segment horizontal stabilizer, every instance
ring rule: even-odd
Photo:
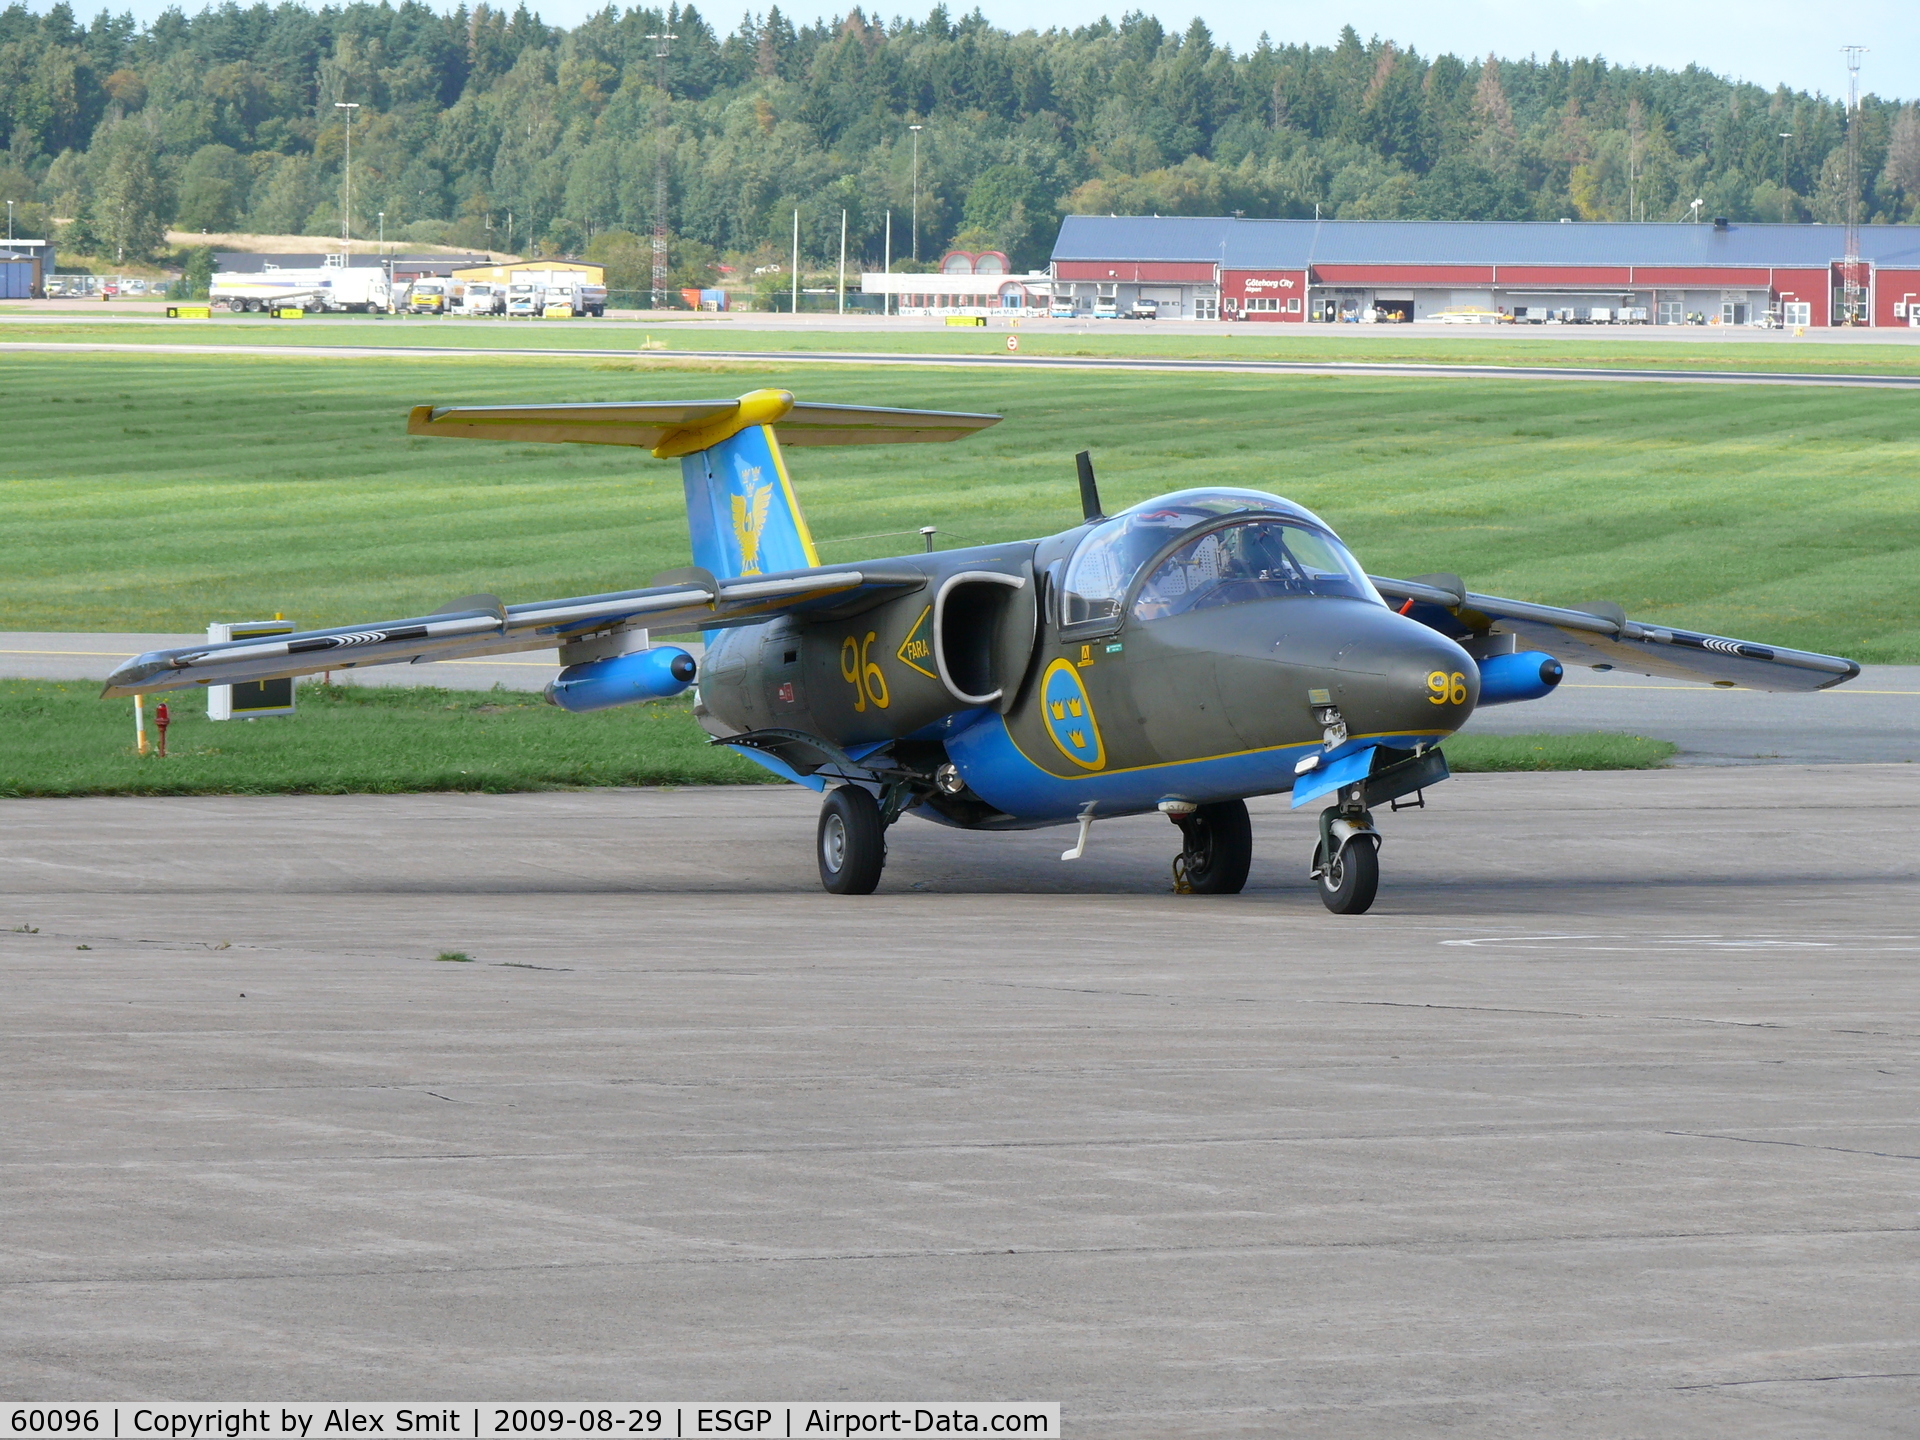
[[[629,591],[497,608],[498,604],[416,618],[152,652],[126,661],[111,674],[103,695],[113,697],[289,677],[380,664],[421,662],[547,649],[600,632],[643,626],[656,633],[690,632],[757,623],[785,613],[846,614],[923,585],[926,577],[913,568],[865,566],[832,567],[711,582],[694,581]]]
[[[1582,609],[1552,607],[1465,591],[1452,576],[1430,576],[1410,581],[1370,576],[1382,596],[1405,603],[1405,613],[1456,639],[1497,630],[1520,637],[1521,648],[1539,648],[1566,664],[1770,691],[1811,691],[1841,684],[1860,674],[1859,664],[1845,658],[1636,622],[1611,602]]]
[[[770,425],[783,446],[822,446],[939,442],[960,439],[999,422],[997,415],[797,402],[788,391],[762,391],[734,399],[699,401],[653,401],[501,406],[413,407],[407,426],[410,435],[489,439],[518,442],[622,445],[648,449],[662,459],[710,447],[751,425]]]

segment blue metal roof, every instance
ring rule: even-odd
[[[1131,217],[1069,216],[1064,218],[1052,255],[1054,261],[1214,262],[1233,269],[1299,269],[1311,264],[1502,264],[1822,267],[1843,257],[1843,227],[1799,224],[1734,224],[1723,230],[1710,223],[1339,221],[1237,219],[1229,217]],[[1920,267],[1920,225],[1861,226],[1861,256],[1879,266]]]

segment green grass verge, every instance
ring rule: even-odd
[[[1592,732],[1572,734],[1530,734],[1503,736],[1462,734],[1446,740],[1443,749],[1453,773],[1540,771],[1627,770],[1662,768],[1679,749],[1671,742],[1624,734]]]
[[[562,787],[773,782],[772,775],[731,751],[708,745],[683,701],[630,706],[586,716],[569,715],[526,693],[300,684],[298,715],[247,721],[210,722],[202,695],[189,693],[172,698],[168,758],[135,753],[131,701],[102,702],[91,684],[0,680],[0,796],[397,793],[423,791],[511,792]]]
[[[406,437],[408,404],[722,396],[777,384],[808,398],[1000,412],[1006,422],[958,445],[794,451],[792,471],[825,561],[842,563],[918,549],[918,526],[936,524],[942,545],[987,544],[1061,530],[1079,521],[1072,454],[1092,447],[1109,508],[1189,485],[1234,484],[1281,492],[1316,509],[1378,574],[1459,573],[1481,591],[1564,605],[1611,599],[1645,620],[1884,662],[1920,661],[1920,394],[1802,388],[1581,384],[1574,382],[911,370],[547,358],[422,360],[0,354],[0,387],[10,406],[0,459],[1,629],[192,631],[209,621],[285,613],[306,626],[413,616],[477,591],[516,602],[626,588],[688,561],[680,468],[619,447],[510,445]]]
[[[1734,341],[1623,338],[1605,331],[1488,327],[1450,336],[1404,333],[1397,327],[1339,327],[1251,324],[1221,327],[1168,323],[1149,333],[1052,329],[1047,322],[1026,322],[1018,331],[1022,357],[1162,358],[1545,366],[1580,368],[1905,375],[1920,374],[1920,345],[1888,341],[1864,344],[1771,333]],[[313,345],[416,346],[527,351],[592,349],[630,355],[648,340],[666,346],[667,352],[742,351],[1004,356],[1008,328],[1000,322],[980,329],[755,330],[695,320],[504,323],[433,317],[314,317],[289,322],[244,315],[183,322],[142,314],[106,321],[10,322],[0,328],[0,341],[39,341],[274,345],[294,350]]]
[[[686,702],[660,702],[571,716],[524,692],[302,684],[297,716],[211,722],[197,692],[172,700],[168,758],[136,753],[130,701],[102,703],[91,684],[0,680],[0,798],[134,795],[509,792],[571,787],[778,783],[766,770],[706,741]],[[1456,737],[1445,748],[1456,772],[1650,768],[1663,763],[1676,747],[1637,737],[1599,734],[1566,736]]]

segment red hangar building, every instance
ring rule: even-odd
[[[1410,321],[1479,315],[1527,322],[1827,326],[1846,323],[1849,310],[1842,226],[1727,223],[1324,221],[1186,217],[1068,216],[1062,223],[1050,266],[1057,315],[1069,303],[1079,315],[1129,314],[1152,306],[1158,318],[1284,323]],[[1861,226],[1851,323],[1878,327],[1920,325],[1920,226]]]

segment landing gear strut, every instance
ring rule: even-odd
[[[1237,894],[1243,889],[1248,876],[1252,854],[1252,839],[1249,815],[1243,800],[1233,800],[1201,805],[1184,814],[1170,813],[1169,817],[1180,828],[1184,842],[1183,851],[1174,863],[1176,889],[1184,893],[1207,894]]]
[[[1328,909],[1335,914],[1365,914],[1376,898],[1379,876],[1378,848],[1380,838],[1370,814],[1356,793],[1342,795],[1343,804],[1327,808],[1320,817],[1320,838],[1316,848],[1311,874],[1318,882],[1320,897]]]

